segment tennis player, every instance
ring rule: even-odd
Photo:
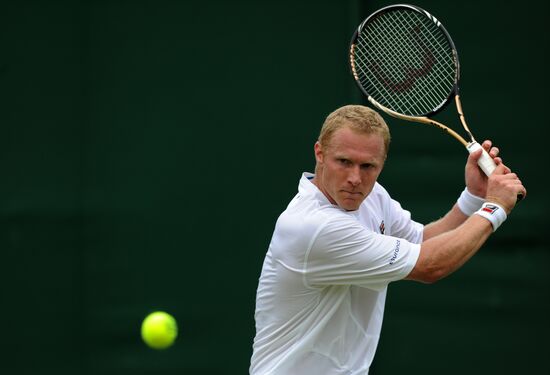
[[[483,145],[498,166],[488,179],[476,164],[482,150],[469,155],[465,168],[465,189],[449,212],[441,218],[427,225],[412,221],[410,213],[401,207],[377,181],[385,162],[390,141],[389,129],[380,115],[366,106],[350,105],[337,109],[326,118],[314,150],[316,162],[315,174],[304,173],[299,182],[298,193],[278,219],[264,262],[257,292],[255,317],[256,327],[250,370],[251,375],[355,375],[368,373],[379,339],[383,317],[387,287],[390,282],[404,279],[432,283],[452,273],[474,255],[487,239],[502,223],[514,207],[518,193],[526,194],[526,190],[517,176],[506,167],[498,156],[499,150],[486,140]]]

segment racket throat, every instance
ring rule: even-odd
[[[396,118],[413,122],[421,123],[431,125],[445,132],[453,137],[461,143],[464,147],[468,148],[468,142],[459,134],[450,128],[439,122],[424,116],[410,116],[401,114],[386,107],[381,104],[374,99],[370,96],[368,96],[368,100],[377,108],[381,110],[391,116]]]
[[[470,144],[475,142],[477,143],[475,139],[466,122],[465,117],[463,113],[462,107],[460,99],[460,95],[457,93],[455,96],[455,101],[458,114],[459,114],[460,120],[465,130],[472,142]]]

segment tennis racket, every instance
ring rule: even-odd
[[[418,7],[405,4],[398,4],[385,7],[373,13],[362,22],[352,37],[350,49],[351,70],[356,83],[372,105],[390,115],[400,119],[432,125],[448,133],[465,146],[470,154],[482,148],[482,155],[478,161],[478,165],[486,175],[490,175],[496,166],[493,160],[487,152],[475,139],[465,120],[460,99],[458,86],[460,73],[458,54],[452,39],[442,24],[428,12]],[[447,126],[430,118],[448,105],[453,99],[464,129],[469,137],[469,141],[465,140],[460,134]]]

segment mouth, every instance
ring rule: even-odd
[[[358,207],[364,199],[364,195],[362,192],[345,190],[341,190],[341,196],[340,201],[341,205],[345,210],[352,211],[358,209]]]
[[[363,193],[358,191],[354,191],[342,190],[343,193],[349,195],[351,197],[362,197],[363,195]]]
[[[359,191],[356,191],[342,190],[342,192],[345,196],[346,199],[354,199],[352,200],[358,199],[362,199],[363,197],[363,193]]]

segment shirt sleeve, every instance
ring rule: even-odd
[[[420,251],[420,245],[409,242],[405,239],[378,234],[366,229],[355,220],[342,214],[342,217],[332,219],[325,223],[318,232],[313,241],[305,260],[305,281],[311,287],[321,287],[329,285],[355,285],[375,290],[382,290],[389,282],[402,279],[410,273],[418,258]]]

